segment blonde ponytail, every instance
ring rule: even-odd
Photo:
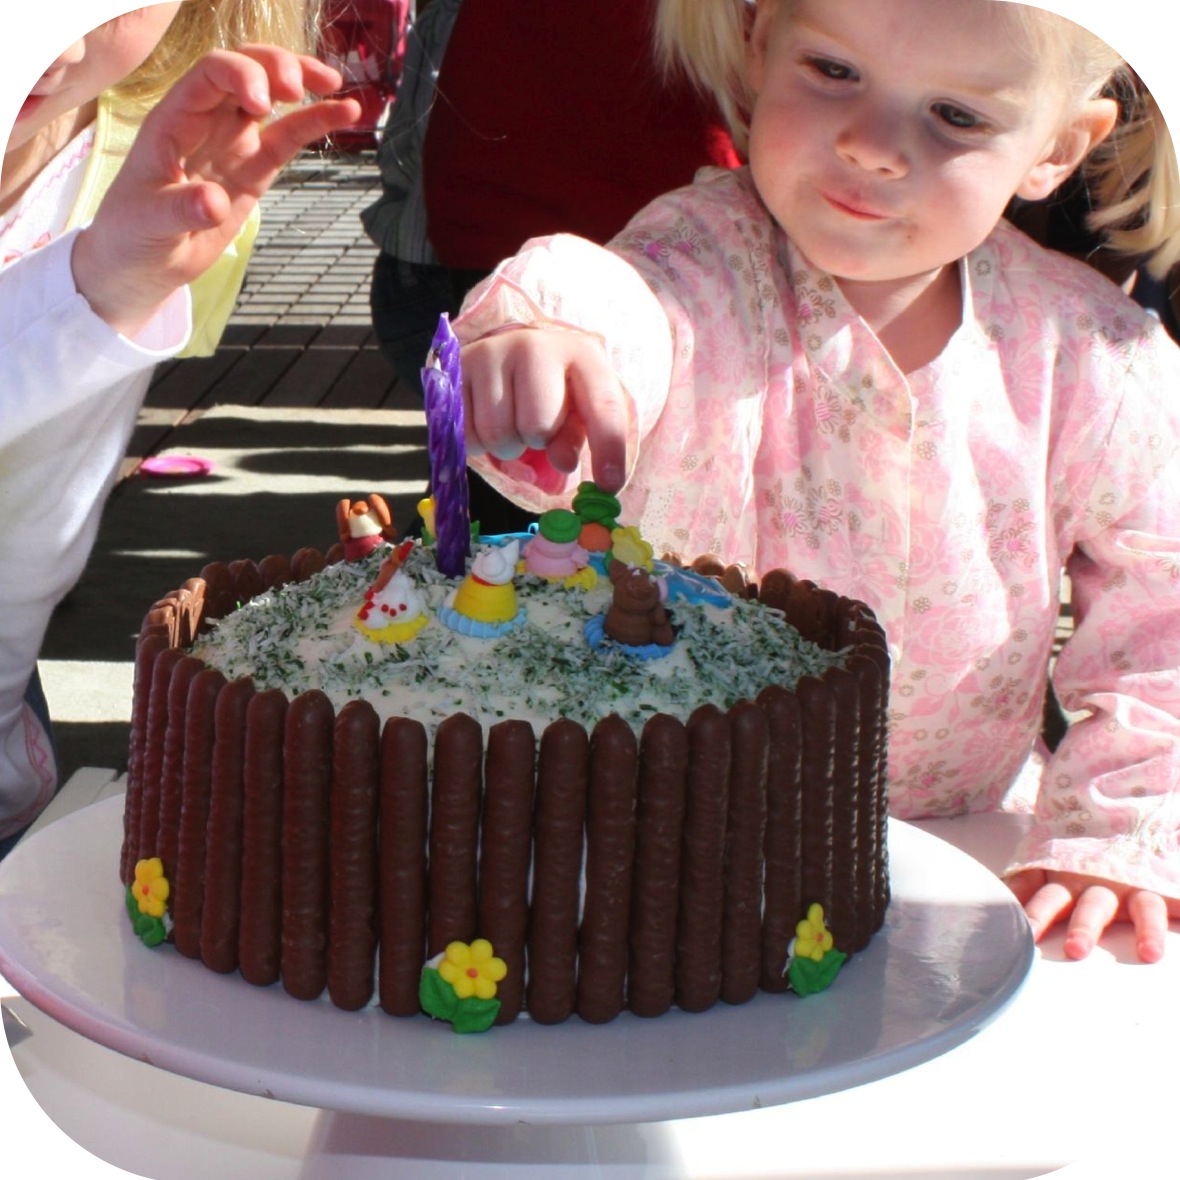
[[[1180,258],[1180,181],[1174,144],[1160,108],[1146,88],[1136,84],[1132,100],[1112,135],[1092,153],[1085,167],[1094,210],[1089,217],[1090,228],[1102,234],[1110,248],[1130,255],[1145,256],[1147,269],[1157,277],[1164,277]]]

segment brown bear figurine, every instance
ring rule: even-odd
[[[658,585],[646,570],[628,565],[616,559],[611,561],[608,572],[614,588],[612,602],[604,621],[604,633],[615,641],[628,646],[644,646],[650,644],[669,647],[674,639],[674,631],[660,598]]]

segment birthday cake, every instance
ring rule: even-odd
[[[883,633],[867,607],[775,570],[756,583],[713,560],[657,560],[636,530],[619,525],[615,499],[585,484],[570,507],[544,515],[533,533],[481,539],[446,555],[427,506],[424,540],[398,541],[380,496],[338,507],[339,545],[207,567],[148,611],[137,646],[121,872],[130,919],[138,935],[224,973],[352,1010],[376,1003],[392,1016],[432,1015],[466,1032],[516,1020],[606,1022],[626,1011],[642,1016],[747,1002],[759,991],[807,993],[824,987],[881,926],[888,902],[885,765],[888,658]]]

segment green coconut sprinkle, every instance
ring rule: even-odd
[[[455,711],[467,712],[488,726],[505,717],[526,718],[538,728],[560,715],[588,727],[614,711],[638,729],[652,714],[664,711],[685,720],[697,706],[710,702],[725,710],[741,699],[753,699],[770,682],[793,688],[800,678],[843,664],[847,653],[827,651],[804,639],[776,610],[735,598],[728,607],[674,602],[667,607],[678,635],[672,657],[645,661],[612,643],[595,652],[581,633],[585,619],[608,608],[612,590],[604,578],[592,592],[566,587],[526,574],[516,578],[518,600],[529,616],[524,626],[495,640],[468,638],[451,631],[435,618],[406,645],[373,643],[352,624],[387,550],[382,549],[362,561],[332,565],[307,581],[266,592],[222,620],[193,646],[193,653],[231,679],[249,674],[259,690],[278,688],[291,695],[320,687],[339,709],[348,699],[367,698],[381,714],[416,716],[430,728]],[[434,566],[432,552],[417,546],[402,566],[426,597],[432,616],[454,586]]]

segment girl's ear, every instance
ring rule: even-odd
[[[765,64],[771,27],[779,5],[778,0],[757,0],[755,17],[751,29],[746,51],[747,82],[751,91],[755,95],[761,90],[765,76]]]
[[[1118,119],[1118,106],[1114,99],[1100,98],[1091,100],[1068,126],[1058,134],[1044,157],[1031,168],[1015,195],[1030,201],[1037,201],[1049,196],[1069,177],[1090,152],[1110,134]]]

